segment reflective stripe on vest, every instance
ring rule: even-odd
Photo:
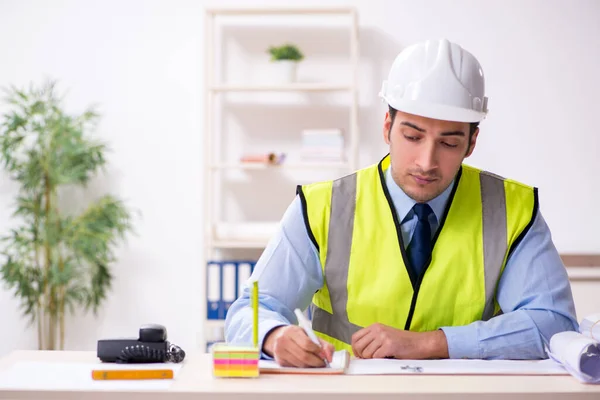
[[[355,213],[357,184],[357,174],[354,173],[333,182],[332,188],[327,253],[325,264],[325,277],[329,290],[332,310],[331,314],[313,304],[313,329],[346,343],[351,343],[351,336],[362,328],[349,321],[347,309],[348,297],[347,283]],[[480,177],[482,208],[485,291],[485,305],[482,320],[488,320],[494,316],[496,283],[500,275],[505,255],[508,249],[507,236],[506,202],[505,195],[504,179],[493,174],[481,171]]]

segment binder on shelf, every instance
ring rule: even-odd
[[[225,319],[229,308],[236,299],[237,297],[237,288],[236,271],[238,267],[237,263],[233,262],[222,262],[222,280],[222,300],[220,306],[220,319]]]
[[[222,300],[222,286],[221,282],[222,270],[220,263],[214,262],[209,262],[207,266],[206,288],[207,300],[207,319],[212,320],[219,319],[220,304]]]
[[[242,261],[237,263],[236,289],[236,296],[238,297],[243,294],[244,286],[250,278],[253,268],[254,263],[246,261]]]
[[[207,319],[212,320],[222,320],[226,318],[228,310],[234,301],[244,293],[244,287],[250,278],[255,266],[256,262],[252,261],[238,260],[226,260],[222,261],[211,261],[207,263],[206,291],[207,301]]]

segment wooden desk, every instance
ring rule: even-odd
[[[600,399],[600,385],[588,385],[580,383],[570,376],[328,376],[263,375],[257,379],[220,379],[212,377],[211,355],[198,353],[189,355],[171,387],[165,391],[142,392],[114,391],[80,392],[64,390],[56,391],[34,391],[24,388],[20,390],[0,391],[0,399],[78,399],[82,398],[94,400],[141,399],[191,399],[195,400],[214,399],[271,400],[364,399],[406,399],[410,398],[427,399],[516,399]],[[97,361],[94,352],[58,352],[17,351],[0,360],[0,374],[14,363],[20,361],[30,361],[88,363]]]

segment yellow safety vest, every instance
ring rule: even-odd
[[[463,164],[459,171],[437,232],[433,239],[432,257],[421,276],[414,276],[406,254],[398,218],[385,184],[384,171],[390,166],[389,154],[381,162],[334,181],[321,182],[297,187],[309,236],[318,250],[325,284],[313,297],[313,328],[317,334],[334,345],[337,350],[346,349],[351,352],[351,337],[357,330],[375,323],[412,331],[430,331],[445,326],[461,326],[480,320],[487,320],[501,312],[496,301],[496,288],[508,257],[532,224],[538,207],[537,189]]]

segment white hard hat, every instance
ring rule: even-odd
[[[484,95],[485,86],[483,70],[475,57],[458,45],[444,39],[440,40],[432,40],[412,45],[401,52],[394,61],[387,80],[383,82],[380,96],[393,108],[400,111],[435,119],[463,122],[479,122],[486,117],[488,99]]]

